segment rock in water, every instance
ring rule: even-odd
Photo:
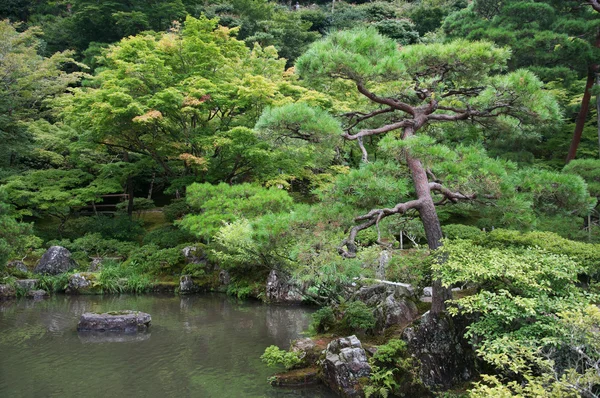
[[[360,384],[360,379],[369,377],[371,373],[371,368],[368,363],[366,353],[362,346],[360,341],[354,335],[349,337],[335,339],[327,346],[325,359],[322,364],[323,380],[329,387],[343,397],[364,397],[364,393]]]
[[[191,275],[182,275],[180,278],[179,290],[180,294],[190,294],[199,292],[201,290],[200,286],[195,283]]]
[[[51,246],[44,254],[35,268],[34,273],[52,275],[57,275],[78,267],[78,265],[71,257],[71,253],[66,248],[59,246]]]
[[[296,286],[288,281],[290,280],[275,270],[272,270],[268,277],[266,285],[266,298],[268,302],[279,303],[297,304],[302,303],[303,297],[300,291]]]
[[[81,317],[77,327],[77,331],[101,331],[120,332],[133,333],[141,331],[146,331],[150,325],[151,321],[151,316],[145,312],[126,310],[118,311],[103,313],[84,313]]]

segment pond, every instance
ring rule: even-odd
[[[114,296],[72,296],[58,295],[42,301],[24,300],[0,302],[0,397],[117,397],[121,396],[144,397],[262,397],[276,398],[307,397],[333,397],[332,393],[321,387],[294,390],[270,387],[266,379],[275,372],[258,359],[266,347],[273,344],[285,349],[309,325],[311,310],[304,307],[270,306],[252,301],[240,301],[218,294],[180,297],[168,295]],[[123,309],[130,309],[148,312],[153,317],[149,333],[135,337],[111,336],[105,338],[77,333],[76,326],[80,315],[85,312],[102,312]]]

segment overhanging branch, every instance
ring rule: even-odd
[[[338,252],[345,258],[355,258],[357,249],[355,241],[357,234],[361,231],[379,223],[383,219],[392,215],[405,213],[411,209],[418,209],[422,202],[422,200],[413,200],[411,201],[397,204],[395,207],[391,208],[375,209],[364,215],[355,218],[355,222],[364,221],[363,223],[355,226],[351,229],[348,238],[343,240],[341,244],[338,248]]]

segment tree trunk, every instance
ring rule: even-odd
[[[425,170],[420,161],[407,155],[407,162],[411,172],[418,200],[422,202],[418,209],[420,217],[424,227],[429,249],[433,251],[441,246],[442,233],[441,226],[430,191],[428,178]],[[445,301],[451,299],[451,293],[450,289],[443,287],[440,279],[434,279],[432,286],[432,300],[431,315],[437,315],[445,310]],[[445,261],[442,257],[437,261]]]
[[[576,124],[572,140],[567,157],[566,163],[568,163],[575,158],[578,146],[580,142],[583,130],[585,125],[586,117],[588,114],[591,95],[591,90],[594,84],[596,77],[596,73],[593,67],[588,68],[588,74],[584,93],[581,104],[581,107],[576,119]]]
[[[131,219],[133,214],[134,202],[133,182],[131,176],[129,175],[127,176],[126,187],[126,192],[128,196],[128,200],[127,213],[129,218]],[[125,151],[123,157],[123,158],[125,162],[129,162],[129,155],[127,151]]]
[[[597,121],[598,142],[599,157],[600,159],[600,91],[597,95],[596,99]],[[596,74],[596,86],[600,88],[600,72]]]

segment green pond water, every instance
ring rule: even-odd
[[[0,302],[0,397],[276,397],[333,397],[332,393],[321,387],[302,389],[284,389],[272,387],[265,380],[277,370],[266,367],[259,358],[266,347],[273,344],[285,349],[308,326],[311,310],[303,307],[271,306],[252,301],[240,302],[223,295],[210,294],[185,297],[153,295],[135,296],[56,296],[40,301],[26,299]],[[129,309],[147,312],[153,317],[149,333],[130,336],[87,334],[77,333],[76,326],[80,315],[85,312],[111,311]]]

